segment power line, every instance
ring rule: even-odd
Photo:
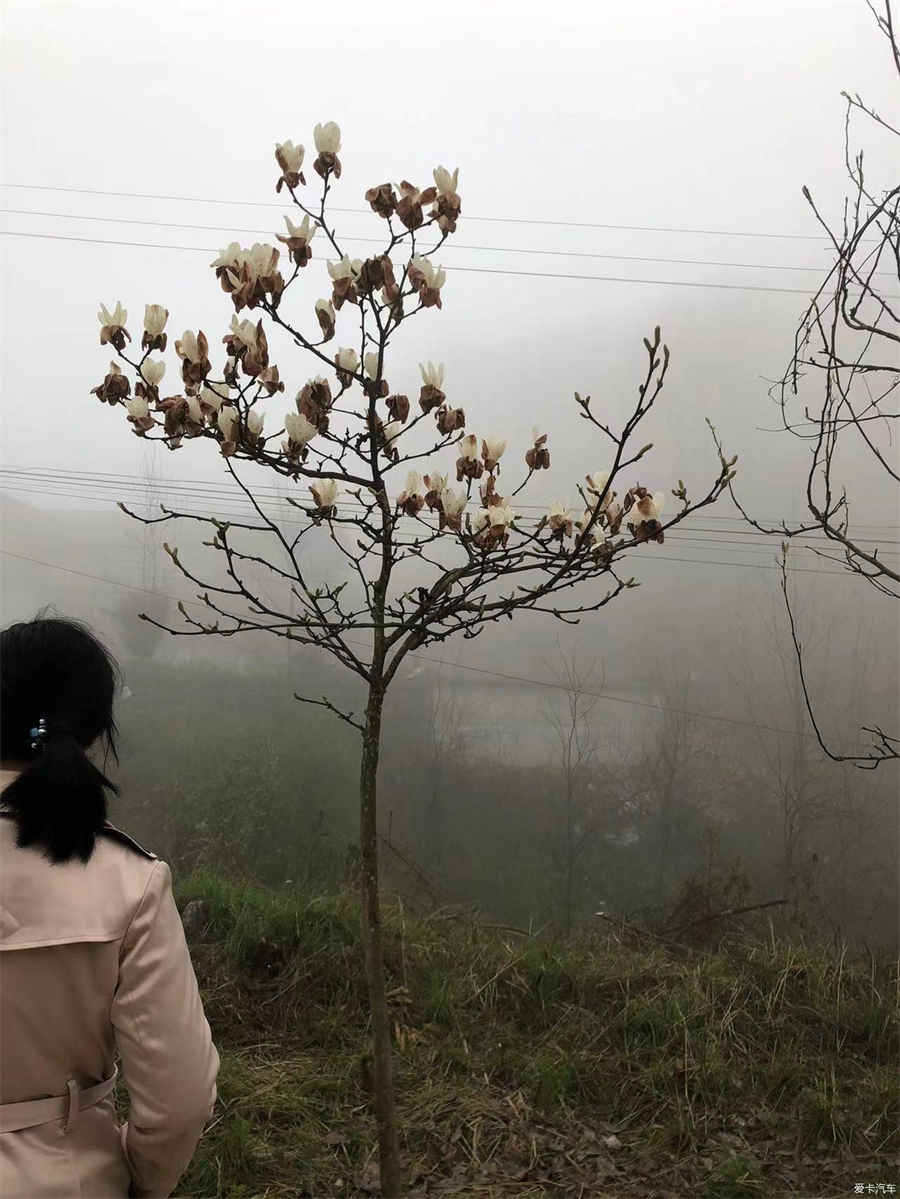
[[[149,481],[142,476],[132,473],[119,474],[104,472],[74,470],[66,468],[40,467],[0,466],[0,480],[5,476],[50,482],[67,482],[81,487],[128,488],[134,490],[189,494],[195,493],[217,498],[231,498],[246,503],[245,497],[226,483],[220,484],[211,480],[161,478]],[[252,490],[258,498],[286,502],[280,488],[256,485]],[[725,533],[747,537],[760,537],[756,530],[740,529],[706,529],[692,525],[689,530],[719,534]],[[702,519],[708,521],[716,520],[743,523],[743,517],[733,517],[704,512]],[[515,507],[519,510],[546,511],[548,504],[530,504],[516,501]],[[900,541],[868,537],[862,537],[859,541],[898,546]],[[900,526],[891,524],[878,525],[866,524],[857,527],[871,529],[882,528],[896,530]],[[339,501],[339,505],[361,507],[361,503],[355,500]],[[779,517],[759,518],[776,524]],[[829,538],[821,538],[822,543],[829,543]]]
[[[695,559],[665,555],[654,551],[641,561],[652,560],[707,566],[729,567],[759,570],[780,570],[779,566],[711,559]],[[2,484],[6,489],[45,496],[54,495],[66,498],[73,498],[103,504],[112,502],[111,498],[74,493],[57,490],[35,489],[19,485]],[[849,572],[845,570],[824,570],[816,568],[788,567],[788,573],[808,573],[846,577]],[[300,518],[275,515],[274,519],[278,519],[283,524],[299,525],[304,523]],[[184,515],[210,517],[209,513],[179,505]],[[256,514],[250,507],[246,512],[232,511],[230,515],[251,517]],[[531,522],[536,523],[535,518],[530,518]]]
[[[719,230],[657,226],[640,226],[608,223],[563,221],[525,218],[476,216],[467,214],[461,219],[468,221],[614,230],[773,239],[830,242],[830,238],[824,235],[785,234],[742,230]],[[284,209],[284,204],[270,201],[242,201],[219,197],[196,197],[113,191],[106,190],[12,183],[5,183],[1,186],[23,190],[37,190],[112,197],[172,201],[187,203],[214,203],[245,207],[267,207]],[[349,208],[330,206],[329,211],[372,216],[371,208]]]
[[[727,723],[792,736],[815,737],[814,733],[780,728],[716,714],[693,712],[689,710],[629,699],[600,692],[587,691],[583,693],[604,700],[686,716],[695,719]],[[444,659],[437,659],[412,650],[407,656],[436,664],[533,686],[568,691],[566,684],[553,681],[536,679],[475,667]],[[147,588],[139,587],[9,551],[0,549],[2,554],[106,584],[198,606],[204,606],[198,601],[189,600],[185,601]],[[347,643],[366,649],[371,648],[364,643],[346,639]]]
[[[451,266],[444,269],[448,272],[483,273],[497,275],[591,281],[612,283],[683,287],[703,289],[762,292],[809,296],[809,290],[802,288],[788,288],[757,285],[675,280],[645,279],[578,274],[574,273],[533,271],[476,267]],[[135,241],[106,239],[2,230],[1,236],[56,240],[79,243],[184,251],[191,251],[218,254],[220,247],[183,246],[160,243],[143,243]],[[900,299],[900,295],[896,296],[888,294],[883,299]]]
[[[532,256],[556,256],[622,261],[777,271],[823,273],[826,266],[797,266],[769,263],[753,263],[627,255],[571,250],[552,250],[524,247],[466,245],[455,241],[445,243],[442,249],[527,255]],[[65,220],[93,221],[175,229],[189,229],[274,237],[275,231],[237,227],[99,216],[6,208],[0,210],[2,214],[44,217]],[[342,235],[341,241],[384,245],[384,239],[368,237]],[[890,272],[880,272],[875,277],[894,278]]]
[[[219,514],[230,513],[236,517],[252,519],[258,514],[242,494],[212,493],[203,489],[148,487],[139,483],[129,484],[90,483],[73,480],[71,484],[83,489],[77,492],[58,489],[67,480],[58,478],[48,480],[41,486],[32,487],[5,481],[0,476],[0,487],[23,493],[79,499],[103,505],[120,502],[122,488],[165,494],[170,507],[175,506],[186,515],[210,517],[210,512],[187,506],[199,501],[201,496],[217,507]],[[670,543],[687,544],[694,550],[715,545],[750,554],[771,554],[771,540],[749,530],[715,529],[689,525],[668,531]],[[305,523],[290,511],[283,496],[257,496],[260,502],[280,505],[280,510],[265,512],[265,516],[285,524],[300,524]],[[861,544],[875,544],[879,550],[886,545],[896,545],[900,542],[861,537],[854,539]],[[355,500],[338,500],[337,508],[360,510],[364,505]],[[536,526],[540,518],[524,514],[517,523],[520,528],[526,525]],[[797,548],[815,550],[812,537],[792,543]],[[843,574],[847,572],[802,568],[806,573]],[[742,542],[735,539],[735,534],[754,537],[752,542]],[[148,510],[158,504],[158,500],[143,499]],[[713,563],[714,564],[753,567],[754,563]],[[818,538],[818,545],[832,545],[828,538]],[[131,504],[140,504],[140,496],[128,497]],[[892,557],[897,556],[898,551],[889,549],[885,552]],[[682,559],[699,563],[707,560]],[[19,476],[31,481],[29,475]],[[542,506],[532,506],[543,512]]]

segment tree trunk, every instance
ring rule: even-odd
[[[383,950],[379,897],[376,791],[376,781],[379,756],[383,692],[374,683],[370,689],[363,740],[360,789],[360,829],[362,928],[373,1037],[374,1094],[379,1140],[381,1192],[385,1199],[395,1199],[403,1194],[404,1186],[401,1172],[393,1088],[391,1036],[385,989]]]
[[[566,843],[565,913],[565,929],[567,937],[571,936],[572,928],[572,907],[574,863],[573,828],[573,787],[570,772],[567,781]]]

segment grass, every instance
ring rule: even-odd
[[[626,944],[611,925],[562,944],[504,933],[443,912],[413,915],[399,904],[385,909],[387,980],[392,999],[401,1144],[414,1195],[614,1197],[705,1196],[709,1198],[852,1195],[855,1183],[899,1181],[897,961],[851,959],[846,950],[770,936],[731,938],[714,953],[679,952],[653,944]],[[365,1067],[367,1020],[358,909],[354,895],[310,896],[287,890],[273,892],[199,872],[176,885],[179,906],[194,898],[208,904],[209,924],[191,949],[222,1063],[217,1109],[177,1194],[204,1198],[357,1196],[377,1194],[376,1136]]]

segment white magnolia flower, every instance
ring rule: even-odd
[[[280,252],[274,247],[265,243],[256,243],[249,249],[242,248],[238,242],[231,242],[210,265],[217,270],[224,268],[231,284],[235,289],[241,286],[245,269],[250,279],[255,281],[261,277],[267,277],[274,273]]]
[[[316,300],[315,308],[316,312],[324,312],[333,324],[335,317],[335,311],[331,300],[323,298]]]
[[[446,274],[442,267],[435,268],[427,257],[418,255],[411,259],[410,266],[421,273],[426,286],[431,290],[440,290],[446,279]]]
[[[366,374],[373,379],[377,377],[378,363],[378,352],[371,352],[364,355],[364,363]]]
[[[202,423],[202,414],[198,397],[194,395],[187,395],[187,406],[189,415],[192,421],[196,423]]]
[[[253,276],[268,274],[277,262],[280,253],[277,248],[267,243],[254,243],[250,250],[243,251],[243,259],[249,266]]]
[[[429,362],[425,363],[419,363],[420,372],[425,385],[441,390],[444,377],[444,364]]]
[[[401,494],[405,496],[416,495],[422,495],[423,481],[421,474],[414,470],[408,472],[404,489]]]
[[[490,523],[490,518],[487,509],[481,508],[476,513],[473,524],[474,530],[477,534]]]
[[[361,272],[362,266],[362,259],[352,259],[345,254],[337,263],[327,260],[327,267],[330,277],[336,281],[341,279],[358,277]]]
[[[433,178],[439,194],[449,196],[456,195],[458,179],[459,169],[458,166],[451,175],[449,171],[441,166],[439,166],[433,170]]]
[[[156,336],[163,332],[168,318],[168,310],[161,305],[155,304],[145,305],[144,325],[145,331],[153,336]]]
[[[311,485],[310,489],[318,506],[322,508],[329,508],[334,506],[340,491],[338,481],[331,479],[322,479]]]
[[[586,483],[588,492],[599,497],[606,487],[611,473],[607,470],[602,470],[586,476]],[[600,505],[600,511],[608,511],[614,497],[614,492],[611,487],[606,493]]]
[[[425,480],[428,486],[428,491],[433,491],[441,495],[447,489],[448,483],[448,475],[438,472],[433,472],[428,475]]]
[[[231,320],[230,331],[232,335],[244,344],[247,348],[252,349],[256,348],[258,337],[258,326],[251,321],[246,319],[239,321],[236,315],[233,315]]]
[[[483,454],[485,461],[498,462],[505,450],[506,446],[506,441],[496,437],[487,437],[483,439]]]
[[[515,520],[516,515],[512,508],[507,504],[501,505],[492,505],[487,510],[489,517],[490,524],[493,526],[508,526]]]
[[[184,358],[191,362],[198,362],[202,361],[204,355],[199,345],[197,336],[192,330],[185,330],[181,338],[176,344],[176,352],[178,352],[180,357]]]
[[[318,432],[317,427],[302,414],[291,412],[285,416],[285,428],[291,441],[301,445],[306,445]]]
[[[658,491],[652,497],[648,496],[634,504],[627,515],[627,522],[636,528],[647,521],[659,521],[664,504],[665,498],[664,492]]]
[[[459,445],[460,455],[463,459],[476,460],[479,458],[479,449],[477,437],[473,434],[469,434],[460,441]]]
[[[101,303],[98,313],[98,319],[101,325],[105,327],[120,327],[124,326],[127,320],[127,310],[124,309],[120,301],[117,301],[114,311],[110,313],[106,306]]]
[[[283,162],[283,169],[296,173],[301,171],[305,150],[303,145],[295,145],[289,138],[286,142],[276,144],[276,158],[280,155],[281,161],[280,166]]]
[[[226,394],[223,396],[205,385],[200,392],[200,400],[217,411],[221,408],[222,404],[230,398],[227,393],[231,390],[227,386],[223,388]]]
[[[129,415],[135,418],[143,418],[149,415],[149,406],[145,398],[141,397],[134,397],[125,401],[125,406]]]
[[[386,423],[383,427],[383,434],[386,443],[390,443],[403,432],[403,424],[398,421],[394,420]]]
[[[247,420],[247,426],[250,433],[256,436],[260,435],[262,431],[264,420],[264,415],[256,410],[253,410],[248,413]]]
[[[564,523],[570,520],[574,519],[572,510],[566,505],[560,502],[556,501],[549,506],[548,515],[551,520],[555,519],[560,523]]]
[[[467,503],[467,496],[464,490],[456,494],[452,489],[444,487],[440,493],[441,505],[446,516],[451,517],[459,516],[465,508]]]
[[[290,238],[302,238],[308,243],[312,240],[319,227],[316,223],[311,222],[308,215],[304,215],[302,222],[298,225],[294,225],[289,216],[285,214],[284,218]]]
[[[359,358],[357,352],[351,348],[339,348],[336,358],[336,364],[338,369],[350,372],[355,372],[359,365]]]
[[[319,153],[326,153],[337,154],[341,146],[341,135],[339,126],[334,121],[323,124],[316,124],[314,131],[314,139],[316,148]]]
[[[217,424],[226,441],[230,441],[234,439],[235,426],[238,418],[238,412],[233,406],[222,406],[218,412],[217,417]]]
[[[225,249],[221,250],[217,258],[210,263],[211,268],[229,268],[238,270],[240,266],[241,256],[243,252],[239,242],[235,241],[228,245]]]
[[[146,383],[152,386],[157,386],[165,374],[166,366],[165,362],[161,360],[155,360],[148,358],[143,364],[141,368],[141,373]]]

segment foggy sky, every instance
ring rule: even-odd
[[[178,384],[173,342],[185,327],[206,329],[216,367],[233,309],[207,264],[228,241],[271,241],[287,210],[275,197],[274,142],[291,138],[308,146],[308,190],[317,193],[310,152],[314,123],[335,119],[341,126],[343,175],[331,194],[334,205],[364,209],[363,190],[387,179],[428,183],[434,165],[459,166],[463,213],[458,232],[436,257],[449,269],[442,312],[428,310],[402,326],[385,371],[394,389],[416,395],[420,359],[445,361],[447,398],[466,409],[470,430],[509,438],[508,461],[521,461],[533,424],[550,430],[554,470],[535,480],[523,500],[579,502],[574,482],[609,462],[601,437],[586,439],[571,393],[588,393],[615,425],[629,412],[646,363],[641,340],[658,322],[673,354],[669,382],[644,430],[657,445],[639,480],[667,492],[681,476],[695,496],[713,481],[718,463],[703,417],[714,421],[729,452],[741,453],[740,493],[760,516],[801,515],[807,445],[758,428],[778,425],[765,383],[785,366],[804,295],[453,272],[455,266],[816,288],[816,273],[455,250],[453,244],[825,267],[828,252],[799,189],[805,183],[833,218],[844,196],[842,89],[860,90],[877,109],[893,109],[892,71],[873,19],[862,0],[753,5],[557,3],[541,11],[511,4],[400,5],[170,2],[154,4],[12,0],[5,6],[3,179],[11,183],[249,201],[239,206],[3,188],[5,207],[71,215],[64,217],[5,215],[5,229],[199,248],[203,250],[147,249],[4,236],[3,461],[8,464],[141,474],[148,452],[163,475],[221,481],[223,462],[206,441],[170,452],[137,444],[123,415],[88,394],[104,375],[111,355],[98,345],[97,306],[123,300],[135,336],[147,301],[170,308],[167,385]],[[797,234],[792,240],[493,222],[473,216]],[[287,392],[263,403],[268,431],[278,428],[294,392],[318,367],[288,353],[271,337]],[[309,320],[316,297],[329,294],[321,243],[314,242],[314,260],[288,294],[284,310]],[[659,592],[720,606],[673,565],[648,564],[646,556],[630,568]],[[354,257],[376,250],[353,236],[378,237],[384,226],[374,214],[341,213],[332,218]],[[888,502],[852,458],[844,466],[852,494],[864,505]],[[216,226],[222,229],[152,227],[70,219],[75,214]],[[355,310],[343,309],[333,346],[356,343]],[[714,578],[724,597],[741,587],[741,572]],[[866,520],[897,520],[893,509],[864,507]],[[634,594],[632,612],[650,613],[653,600]],[[165,560],[167,586],[179,585]]]

